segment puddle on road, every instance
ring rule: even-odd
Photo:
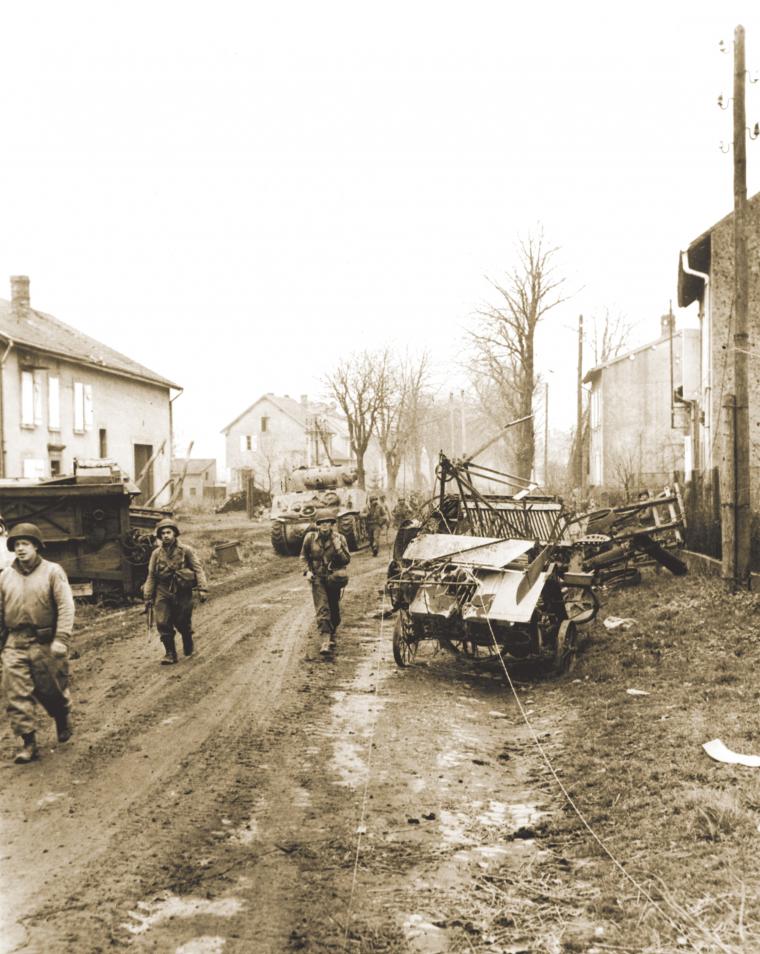
[[[220,954],[225,946],[226,941],[224,937],[206,935],[195,938],[183,944],[176,948],[175,954]]]
[[[375,689],[384,680],[384,673],[378,671],[378,660],[374,654],[360,663],[349,690],[336,690],[331,694],[335,701],[332,707],[331,723],[326,733],[333,741],[332,767],[339,776],[341,785],[356,787],[365,781],[367,768],[368,741],[372,736],[375,724],[385,704],[385,700],[379,697]]]
[[[150,901],[139,901],[136,909],[128,912],[131,922],[125,922],[121,926],[134,936],[141,935],[163,922],[176,918],[191,918],[199,916],[231,917],[240,911],[245,904],[241,899],[233,897],[211,900],[199,897],[186,896],[180,897],[170,893],[164,893]]]

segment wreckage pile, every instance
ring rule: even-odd
[[[534,495],[526,488],[515,494],[484,492],[475,487],[477,479],[514,486],[519,478],[476,465],[471,459],[452,461],[442,454],[438,469],[438,494],[415,518],[404,521],[397,534],[386,586],[394,609],[398,611],[393,640],[394,658],[401,667],[412,662],[422,640],[435,640],[448,651],[464,654],[476,661],[528,659],[547,661],[556,673],[570,671],[575,661],[578,626],[592,621],[599,607],[598,588],[640,580],[641,566],[657,562],[678,576],[686,573],[686,565],[671,551],[683,545],[683,507],[679,491],[632,505],[579,515],[568,513],[559,497]]]

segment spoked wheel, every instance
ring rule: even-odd
[[[414,662],[419,644],[415,638],[411,619],[407,610],[400,609],[393,629],[393,655],[398,666],[403,668]]]
[[[587,623],[596,617],[600,605],[598,597],[593,589],[589,587],[567,587],[563,592],[563,600],[568,618],[577,625]]]
[[[577,650],[577,633],[575,621],[568,619],[560,623],[557,633],[553,667],[555,673],[559,674],[571,672],[575,665]]]

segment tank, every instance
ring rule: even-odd
[[[287,479],[285,492],[273,496],[271,512],[271,540],[274,551],[283,556],[299,555],[305,533],[313,526],[313,518],[318,509],[328,507],[336,511],[339,529],[345,536],[350,550],[355,551],[368,544],[366,523],[367,505],[367,493],[356,485],[357,473],[349,467],[333,465],[329,466],[301,467],[294,470]]]

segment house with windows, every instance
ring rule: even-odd
[[[675,472],[682,477],[693,469],[694,447],[691,407],[699,392],[700,360],[699,330],[685,328],[676,331],[674,315],[668,314],[661,317],[661,335],[657,340],[618,356],[589,370],[584,377],[584,383],[590,386],[590,410],[588,456],[588,479],[590,487],[623,490],[630,493],[641,489],[661,490],[664,485],[672,483]]]
[[[208,505],[223,501],[226,494],[226,486],[217,483],[216,459],[188,458],[173,458],[172,463],[172,487],[175,491],[181,479],[182,487],[176,502],[195,506]]]
[[[72,472],[75,459],[107,458],[116,462],[124,474],[140,482],[143,502],[164,488],[157,502],[162,503],[169,499],[171,444],[171,391],[181,392],[178,385],[57,319],[30,306],[30,283],[27,276],[11,277],[11,301],[0,300],[0,478],[42,479]]]
[[[222,430],[225,437],[226,463],[230,476],[230,491],[243,490],[249,478],[253,478],[257,486],[269,491],[279,492],[287,475],[296,467],[351,463],[351,453],[347,424],[334,405],[310,401],[305,394],[297,401],[288,395],[280,396],[270,392],[263,395]],[[379,482],[382,465],[377,446],[372,446],[364,458],[368,478]]]

